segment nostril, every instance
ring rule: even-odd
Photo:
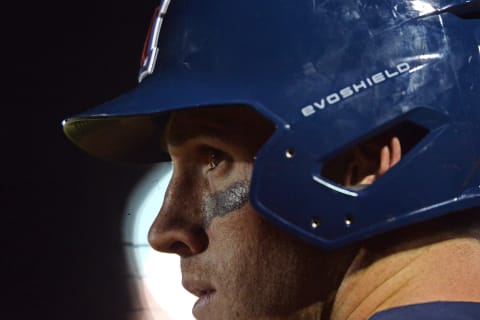
[[[175,253],[183,257],[188,256],[192,254],[191,250],[187,245],[182,242],[178,241],[176,241],[171,244],[166,251],[171,253]]]
[[[151,227],[149,233],[148,237],[150,245],[154,250],[167,253],[174,253],[185,257],[200,253],[208,247],[208,236],[202,228],[191,226],[176,226],[174,227],[156,224]]]

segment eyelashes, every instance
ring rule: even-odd
[[[208,147],[210,148],[205,149],[207,160],[207,170],[208,172],[216,169],[225,159],[225,153],[217,149]]]

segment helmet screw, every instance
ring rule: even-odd
[[[312,230],[313,229],[315,229],[319,227],[320,225],[320,220],[317,218],[312,218],[311,223]]]
[[[350,227],[353,223],[353,219],[352,219],[351,215],[347,215],[345,218],[345,225],[346,227]]]
[[[285,153],[286,158],[290,158],[289,159],[294,157],[295,155],[295,151],[292,149],[287,149]]]

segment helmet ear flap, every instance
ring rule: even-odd
[[[361,189],[373,183],[400,161],[402,157],[412,149],[428,132],[428,130],[410,122],[405,121],[379,133],[348,148],[344,151],[329,159],[324,165],[322,172],[322,176],[342,186],[354,189]]]

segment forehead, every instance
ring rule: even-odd
[[[253,143],[258,144],[258,147],[270,136],[274,129],[273,124],[251,108],[243,106],[221,106],[217,107],[209,107],[195,108],[178,111],[172,113],[165,131],[165,139],[167,144],[172,145],[180,145],[191,139],[199,137],[212,137],[217,139],[228,140],[236,144]]]

